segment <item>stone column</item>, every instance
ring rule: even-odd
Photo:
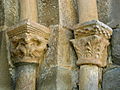
[[[49,29],[43,26],[36,23],[32,22],[28,20],[24,20],[18,24],[9,28],[8,29],[7,33],[9,37],[10,43],[10,49],[11,59],[13,63],[16,68],[16,85],[15,90],[36,90],[36,76],[37,66],[43,59],[44,54],[47,47],[46,47],[49,36],[50,31],[49,30]]]
[[[36,0],[19,0],[20,6],[20,20],[29,19],[32,21],[37,22],[38,20],[37,11],[37,7]]]
[[[98,20],[97,7],[96,0],[78,0],[78,4],[79,16],[79,22],[82,23],[93,20]]]
[[[99,21],[98,21],[92,20],[94,21],[90,21],[83,24],[76,25],[74,29],[75,39],[71,40],[71,41],[73,44],[78,57],[77,65],[80,66],[80,73],[79,86],[80,90],[98,90],[99,76],[98,78],[99,71],[98,67],[105,67],[107,64],[107,58],[108,54],[107,51],[107,47],[109,44],[109,40],[112,34],[112,29],[110,28],[106,25]]]

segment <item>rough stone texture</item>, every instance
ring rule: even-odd
[[[120,65],[120,29],[115,29],[113,32],[111,43],[112,49],[112,59],[113,63]]]
[[[38,4],[38,18],[39,18],[38,22],[41,24],[46,26],[55,25],[59,23],[59,15],[58,4],[58,0],[37,0]]]
[[[5,19],[5,16],[4,16],[4,3],[3,3],[3,0],[0,0],[0,29],[3,28],[3,25],[4,25],[4,19]],[[1,30],[0,31],[1,31]]]
[[[37,10],[37,4],[36,0],[19,0],[20,6],[19,5],[20,9],[20,19],[21,21],[26,19],[30,19],[32,21],[37,22],[38,20],[38,18],[37,13],[38,15]]]
[[[5,14],[5,22],[4,22],[6,26],[11,26],[18,22],[19,18],[19,13],[18,8],[19,10],[18,0],[4,0],[4,6],[5,10],[4,8],[5,12],[4,10]]]
[[[76,66],[76,60],[77,60],[75,52],[70,42],[70,39],[73,39],[73,35],[72,31],[71,31],[60,26],[59,28],[59,32],[58,47],[58,68],[59,66],[58,71],[57,80],[59,80],[58,84],[58,90],[77,90],[78,88],[77,84],[78,82],[78,78],[77,74],[78,76],[77,70],[78,70]],[[61,79],[63,80],[60,81],[60,79]],[[59,74],[60,72],[60,76]],[[64,73],[65,72],[67,73]],[[66,76],[68,77],[65,77]],[[62,87],[63,86],[65,87]]]
[[[108,64],[106,63],[107,61],[108,52],[107,54],[107,48],[109,44],[109,40],[111,37],[112,33],[112,29],[103,23],[95,20],[93,20],[80,25],[79,24],[75,26],[74,31],[75,39],[71,40],[71,42],[72,42],[78,57],[77,65],[90,64],[92,64],[97,65],[101,67],[104,67]]]
[[[110,9],[110,0],[97,0],[98,12],[98,16],[100,21],[105,23],[106,25],[109,21],[109,17]],[[117,0],[112,0],[115,1]]]
[[[77,12],[77,9],[75,5],[77,5],[75,1],[73,0],[59,0],[59,24],[62,26],[69,28],[74,27],[72,26],[78,22]]]
[[[46,54],[45,59],[41,64],[41,66],[39,66],[38,80],[37,84],[38,82],[37,86],[37,90],[57,90],[57,85],[56,87],[57,81],[56,83],[57,71],[57,49],[58,35],[58,25],[54,26],[52,26],[51,29],[51,34],[50,39],[48,44],[48,48]]]
[[[15,76],[16,80],[16,83],[15,90],[36,90],[36,65],[32,64],[34,65],[30,64],[26,65],[28,64],[16,67],[16,78]]]
[[[69,28],[75,24],[78,23],[77,8],[77,0],[37,0],[38,8],[38,13],[39,23],[40,23],[46,26],[54,25],[59,23],[59,20],[61,25],[60,29],[58,26],[53,26],[50,41],[48,46],[48,50],[46,54],[45,59],[42,63],[43,64],[39,66],[37,74],[37,81],[38,79],[37,85],[37,89],[40,90],[79,90],[78,85],[78,69],[75,64],[77,59],[73,48],[69,40],[74,38],[73,32],[65,28]],[[99,20],[107,24],[107,23],[114,28],[118,28],[119,26],[119,7],[120,1],[118,0],[97,0],[98,8]],[[19,5],[18,0],[0,0],[0,32],[6,26],[10,26],[14,24],[19,21]],[[119,72],[118,68],[116,68],[118,69],[113,71],[109,69],[109,71],[105,72],[104,77],[102,77],[107,79],[103,81],[104,90],[115,90],[120,89],[120,86],[118,82],[120,82],[118,77],[120,72]],[[5,55],[7,52],[5,49],[3,44],[6,42],[2,43],[1,44],[1,40],[3,42],[5,38],[0,38],[0,45],[3,45],[0,50],[3,53],[0,53],[0,60],[2,60],[1,66],[0,67],[0,71],[4,70],[4,73],[0,73],[1,82],[0,83],[0,90],[5,90],[2,88],[7,87],[9,87],[10,80],[9,77],[7,78],[3,78],[3,76],[6,77],[7,74],[9,74],[8,69],[4,68],[5,69],[1,69],[4,67],[8,67],[3,61],[3,57],[5,62],[7,60]],[[118,64],[120,65],[119,56],[119,51],[120,53],[119,46],[119,30],[115,30],[112,39],[112,59],[113,63]],[[32,66],[27,66],[25,67],[20,67],[18,70],[20,71],[22,69],[26,69],[27,70],[25,72],[21,72],[17,73],[19,78],[20,73],[24,73],[25,76],[29,77],[30,74],[26,75],[31,72],[28,71],[33,71],[34,73],[34,68],[32,68],[30,67]],[[59,1],[63,2],[60,4],[64,7],[61,8],[60,14],[59,15],[58,5],[58,1]],[[99,83],[99,87],[101,87],[101,75],[102,71],[100,69],[99,74],[100,72],[99,76],[100,80]],[[108,80],[112,77],[107,78],[105,77],[110,75],[113,77],[113,82]],[[112,89],[106,89],[106,87],[111,87],[111,85],[113,85]],[[26,68],[31,68],[31,69],[31,70]],[[5,79],[4,82],[1,81]],[[20,83],[24,85],[26,84],[22,83]],[[4,89],[7,90],[11,90],[9,89]],[[27,84],[27,79],[26,82]]]
[[[86,65],[82,65],[80,68],[80,76],[79,74],[80,79],[79,84],[80,82],[80,88],[78,89],[83,90],[98,90],[99,74],[98,76],[99,72],[98,74],[99,70],[97,66]]]
[[[119,13],[120,9],[120,6],[119,8],[120,4],[120,0],[109,0],[109,1],[111,4],[109,8],[110,8],[110,12],[109,15],[110,13],[109,18],[110,20],[108,24],[110,26],[113,28],[120,28],[120,11]]]
[[[57,89],[60,90],[78,90],[78,86],[77,85],[78,81],[78,77],[77,74],[78,76],[77,70],[78,70],[75,63],[76,63],[77,57],[76,59],[76,55],[71,43],[70,44],[70,39],[73,39],[74,37],[73,33],[69,28],[73,27],[73,25],[77,23],[78,17],[77,18],[77,13],[76,13],[77,11],[75,6],[76,4],[75,0],[59,0],[59,13],[60,17],[59,15],[60,22],[59,31],[58,36],[59,34],[58,41],[58,45],[57,49],[58,47],[57,55],[58,53],[57,58],[58,67],[57,76]]]
[[[71,46],[68,47],[68,43],[70,44],[68,40],[66,40],[72,36],[68,36],[71,35],[71,31],[66,31],[66,33],[64,33],[63,29],[59,29],[59,26],[53,26],[53,29],[51,29],[52,31],[50,39],[48,46],[49,46],[48,49],[44,62],[41,65],[40,74],[38,82],[38,90],[78,90],[77,84],[78,82],[78,78],[77,78],[78,76],[77,69],[75,65],[75,61],[73,60],[76,60],[76,57],[73,56],[73,54],[76,55],[73,53],[68,54],[65,52],[72,52],[72,49],[68,48]],[[65,46],[62,46],[63,45]]]
[[[118,68],[112,68],[110,71],[110,69],[106,71],[103,75],[103,81],[102,86],[103,84],[103,90],[120,90],[120,76],[119,78],[120,74],[120,67]]]
[[[6,37],[5,32],[0,32],[0,90],[13,90],[12,87],[12,83],[9,71],[8,59],[7,48]]]
[[[79,16],[79,23],[82,23],[80,24],[93,20],[98,20],[97,6],[96,0],[78,0],[78,4]],[[85,7],[85,5],[86,5],[86,6]]]
[[[48,38],[49,38],[50,30],[47,28],[43,26],[38,24],[39,23],[32,22],[28,20],[26,20],[21,22],[20,23],[13,26],[7,29],[7,34],[9,38],[10,42],[10,46],[9,47],[11,60],[15,67],[17,68],[16,73],[16,86],[15,90],[35,90],[36,86],[36,74],[37,68],[31,64],[36,64],[34,65],[40,64],[43,59],[44,54],[47,48]],[[26,65],[29,64],[30,64],[30,66]]]
[[[10,26],[16,23],[16,21],[17,23],[19,19],[18,6],[18,1],[16,0],[0,0],[0,30],[1,28],[0,32],[1,30],[6,28],[6,26]]]

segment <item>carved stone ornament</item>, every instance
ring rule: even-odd
[[[92,64],[97,65],[101,67],[105,67],[107,64],[107,48],[109,44],[108,38],[109,40],[112,34],[112,29],[107,26],[104,24],[98,21],[91,21],[86,23],[85,23],[74,29],[75,31],[74,30],[75,35],[75,39],[71,40],[71,42],[72,42],[78,57],[77,65],[88,64]]]
[[[23,62],[30,63],[38,63],[41,58],[45,52],[45,51],[47,44],[50,32],[51,31],[47,28],[43,26],[36,23],[30,22],[29,20],[25,20],[20,23],[10,28],[9,27],[7,33],[10,40],[10,49],[11,59],[13,63],[13,64],[18,63],[25,63]]]

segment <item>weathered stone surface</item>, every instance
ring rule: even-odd
[[[119,13],[120,7],[119,8],[120,2],[120,0],[109,0],[110,4],[109,9],[110,7],[109,20],[110,18],[108,25],[113,28],[120,28],[120,11]]]
[[[5,32],[0,32],[0,90],[13,90],[12,83],[12,82],[9,71],[8,58],[8,53],[7,48],[6,37]]]
[[[15,90],[36,90],[36,67],[37,67],[34,63],[33,65],[31,64],[27,64],[20,66],[16,67],[16,78],[15,76],[16,85]]]
[[[58,42],[57,44],[58,40],[58,29],[59,29],[58,25],[53,26],[51,28],[51,32],[50,39],[48,44],[48,48],[45,56],[45,59],[42,63],[41,61],[41,66],[40,64],[38,71],[39,69],[38,76],[37,89],[40,90],[57,90],[57,85],[56,87],[57,83],[56,81],[57,73],[57,50]]]
[[[59,32],[58,45],[58,54],[57,59],[58,57],[57,63],[58,61],[58,68],[59,66],[58,71],[57,81],[58,80],[63,79],[60,83],[59,81],[57,87],[59,90],[63,89],[61,90],[66,90],[66,89],[70,90],[74,89],[74,90],[78,89],[77,86],[78,79],[77,74],[78,74],[77,71],[78,70],[76,66],[76,60],[77,60],[75,52],[70,42],[68,41],[71,39],[73,39],[73,35],[72,31],[71,31],[60,26],[59,28]],[[61,87],[59,86],[65,86],[64,89]],[[60,74],[60,75],[58,74],[59,72]],[[67,73],[64,73],[65,72]],[[65,77],[66,76],[68,77]],[[75,77],[77,78],[74,78]]]
[[[37,21],[41,24],[46,26],[55,25],[59,23],[59,15],[58,4],[58,0],[37,0],[38,8],[38,18],[39,20]]]
[[[111,43],[112,47],[112,59],[113,63],[120,65],[120,29],[115,29],[113,32]]]
[[[112,34],[112,29],[106,25],[101,22],[97,21],[93,21],[95,20],[91,21],[90,21],[83,24],[78,24],[78,26],[75,26],[74,31],[75,39],[71,40],[71,41],[73,44],[77,54],[78,58],[77,65],[88,64],[92,64],[97,65],[101,67],[105,67],[107,64],[107,58],[108,54],[107,52],[107,48],[109,44],[109,43],[108,39],[109,40]]]
[[[19,18],[18,5],[18,0],[0,0],[0,31],[4,29],[8,26],[10,26],[16,23],[17,21],[18,23]]]
[[[38,15],[37,10],[37,4],[36,0],[19,0],[20,6],[20,20],[30,19],[32,21],[37,22],[38,20],[38,18],[37,13]]]
[[[9,37],[10,41],[10,47],[11,59],[13,63],[13,64],[20,63],[25,63],[23,62],[28,63],[26,62],[31,63],[38,63],[42,61],[41,56],[43,56],[45,51],[47,42],[48,42],[50,31],[49,29],[41,25],[40,25],[37,23],[32,22],[28,20],[24,20],[26,21],[23,21],[16,25],[9,28],[8,29],[7,33]]]
[[[4,24],[5,17],[4,12],[4,5],[3,0],[0,0],[0,29],[2,29]]]
[[[78,90],[78,68],[77,70],[74,66],[72,69],[66,67],[60,66],[58,66],[57,73],[57,78],[56,83],[57,81],[57,90]]]
[[[69,40],[74,38],[73,32],[68,28],[74,27],[72,26],[78,22],[78,21],[76,4],[76,0],[59,0],[59,15],[60,15],[59,17],[60,21],[58,42],[57,61],[58,65],[57,78],[57,89],[60,90],[78,90],[78,86],[77,85],[78,81],[78,77],[77,74],[78,76],[77,70],[78,70],[76,66],[76,60],[77,60],[75,52],[70,42],[71,41]]]
[[[32,22],[28,20],[27,20],[20,22],[20,23],[9,28],[8,27],[7,33],[10,41],[10,45],[9,47],[11,60],[13,64],[16,68],[16,85],[15,90],[35,90],[36,88],[37,69],[37,65],[41,64],[44,55],[47,48],[48,39],[49,39],[50,30],[47,28],[43,26],[38,24],[39,23]]]
[[[11,26],[15,24],[17,21],[18,23],[19,17],[19,10],[18,12],[19,8],[19,5],[18,0],[3,0],[4,2],[4,8],[5,22],[4,20],[5,26]]]
[[[100,21],[106,24],[111,20],[109,20],[110,18],[109,19],[110,12],[111,0],[97,0],[97,5],[98,13],[98,17]],[[115,1],[117,0],[112,0]]]
[[[120,90],[120,76],[119,78],[120,74],[120,67],[118,68],[114,68],[110,70],[107,70],[103,75],[103,81],[102,86],[103,84],[103,90]]]
[[[79,77],[80,81],[79,80],[80,88],[78,89],[83,90],[98,90],[99,74],[99,72],[98,74],[99,70],[97,66],[87,65],[82,65],[80,68],[80,72],[78,73],[80,73]]]
[[[78,0],[78,4],[79,16],[79,23],[82,23],[80,24],[93,20],[98,20],[97,6],[96,1],[96,0]],[[88,9],[88,7],[89,7],[89,8]]]
[[[120,25],[120,19],[119,15],[120,15],[119,11],[120,9],[119,4],[120,6],[120,1],[118,0],[97,0],[97,5],[98,3],[97,7],[98,5],[98,12],[99,20],[105,23],[106,25],[107,23],[110,27],[115,28],[116,28],[120,27],[119,23]]]
[[[42,63],[41,70],[38,82],[38,90],[78,90],[77,84],[78,82],[78,76],[77,69],[75,65],[75,63],[76,57],[74,55],[76,54],[72,53],[72,48],[71,50],[68,45],[69,44],[70,44],[68,39],[70,38],[72,33],[71,34],[71,30],[70,32],[66,31],[66,29],[60,29],[59,31],[59,26],[53,26],[53,29],[51,29],[52,31],[50,40],[48,45],[49,45],[46,57],[45,56],[45,61]],[[71,52],[71,53],[67,53],[65,52]]]
[[[77,5],[76,2],[77,1],[71,0],[59,0],[59,13],[60,17],[59,15],[60,19],[59,17],[60,25],[61,25],[68,28],[73,27],[73,25],[77,23],[78,22],[77,18],[78,20],[77,13],[77,9],[75,5]]]

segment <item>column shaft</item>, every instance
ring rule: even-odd
[[[10,46],[9,51],[10,51],[10,55],[12,62],[15,66],[16,72],[16,85],[15,90],[35,90],[36,88],[36,70],[38,65],[43,59],[44,54],[47,47],[48,40],[50,32],[51,31],[47,28],[43,26],[36,23],[32,22],[29,20],[25,20],[10,28],[9,29],[7,32],[7,33],[9,37],[10,42]]]
[[[37,11],[37,7],[36,0],[19,0],[20,2],[20,20],[29,19],[35,22],[39,21],[38,20]]]
[[[28,65],[24,65],[17,67],[16,68],[16,85],[15,90],[36,90],[36,65],[35,64],[31,65],[33,64],[26,64]]]
[[[79,82],[80,86],[79,84],[80,88],[79,86],[80,90],[98,90],[98,81],[99,79],[98,74],[98,70],[99,70],[97,66],[93,65],[94,66],[90,65],[82,65],[80,68],[80,72],[79,76],[80,80]]]
[[[78,4],[79,14],[79,23],[82,23],[93,20],[98,20],[97,6],[96,1],[97,0],[78,0]]]

